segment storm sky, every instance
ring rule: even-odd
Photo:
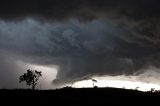
[[[154,82],[159,79],[155,72],[159,74],[160,62],[160,6],[159,0],[16,0],[12,1],[8,0],[1,0],[0,3],[0,73],[0,88],[6,87],[7,88],[18,87],[19,85],[16,78],[19,74],[24,72],[29,67],[24,64],[29,64],[43,66],[49,66],[53,65],[58,67],[57,77],[50,83],[61,83],[61,84],[90,78],[94,76],[121,76],[119,75],[129,76],[142,75],[147,72],[151,74]],[[155,67],[152,69],[149,67]]]

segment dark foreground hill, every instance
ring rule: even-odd
[[[80,88],[82,89],[74,88],[62,88],[64,89],[50,90],[34,90],[36,91],[28,90],[0,90],[0,97],[3,99],[0,99],[1,101],[6,100],[11,101],[14,103],[22,102],[26,104],[31,102],[40,103],[45,103],[45,104],[49,103],[53,103],[53,104],[57,103],[61,104],[63,103],[68,104],[78,104],[90,104],[113,103],[128,103],[128,102],[132,103],[132,104],[137,102],[152,103],[159,102],[160,100],[160,94],[159,92],[155,93],[151,92],[144,92],[133,90],[128,90],[112,88]]]

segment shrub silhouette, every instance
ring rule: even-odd
[[[155,88],[151,88],[151,92],[155,92]]]
[[[19,80],[20,84],[22,82],[26,82],[26,85],[32,86],[32,90],[34,90],[36,85],[37,85],[37,83],[39,79],[39,77],[43,76],[42,75],[42,72],[40,72],[36,70],[32,70],[28,69],[26,74],[25,72],[21,77],[20,75]]]
[[[93,87],[96,88],[98,87],[94,85],[96,84],[94,83],[97,83],[97,80],[93,79],[92,78]]]

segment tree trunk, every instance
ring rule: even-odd
[[[35,82],[33,78],[32,89],[33,90],[35,90]]]
[[[35,85],[32,85],[32,90],[35,90]]]

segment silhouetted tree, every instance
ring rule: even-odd
[[[32,90],[34,90],[36,85],[37,85],[37,83],[39,79],[39,77],[43,76],[42,75],[42,72],[40,72],[36,70],[32,70],[28,69],[26,74],[25,72],[21,77],[20,75],[19,80],[20,84],[22,82],[26,82],[27,85],[32,86]]]
[[[136,87],[135,90],[138,90],[139,88],[140,87]]]
[[[155,92],[155,88],[151,88],[151,92]]]
[[[97,88],[97,86],[95,86],[95,83],[97,83],[97,80],[93,79],[92,78],[93,86],[93,87]]]

